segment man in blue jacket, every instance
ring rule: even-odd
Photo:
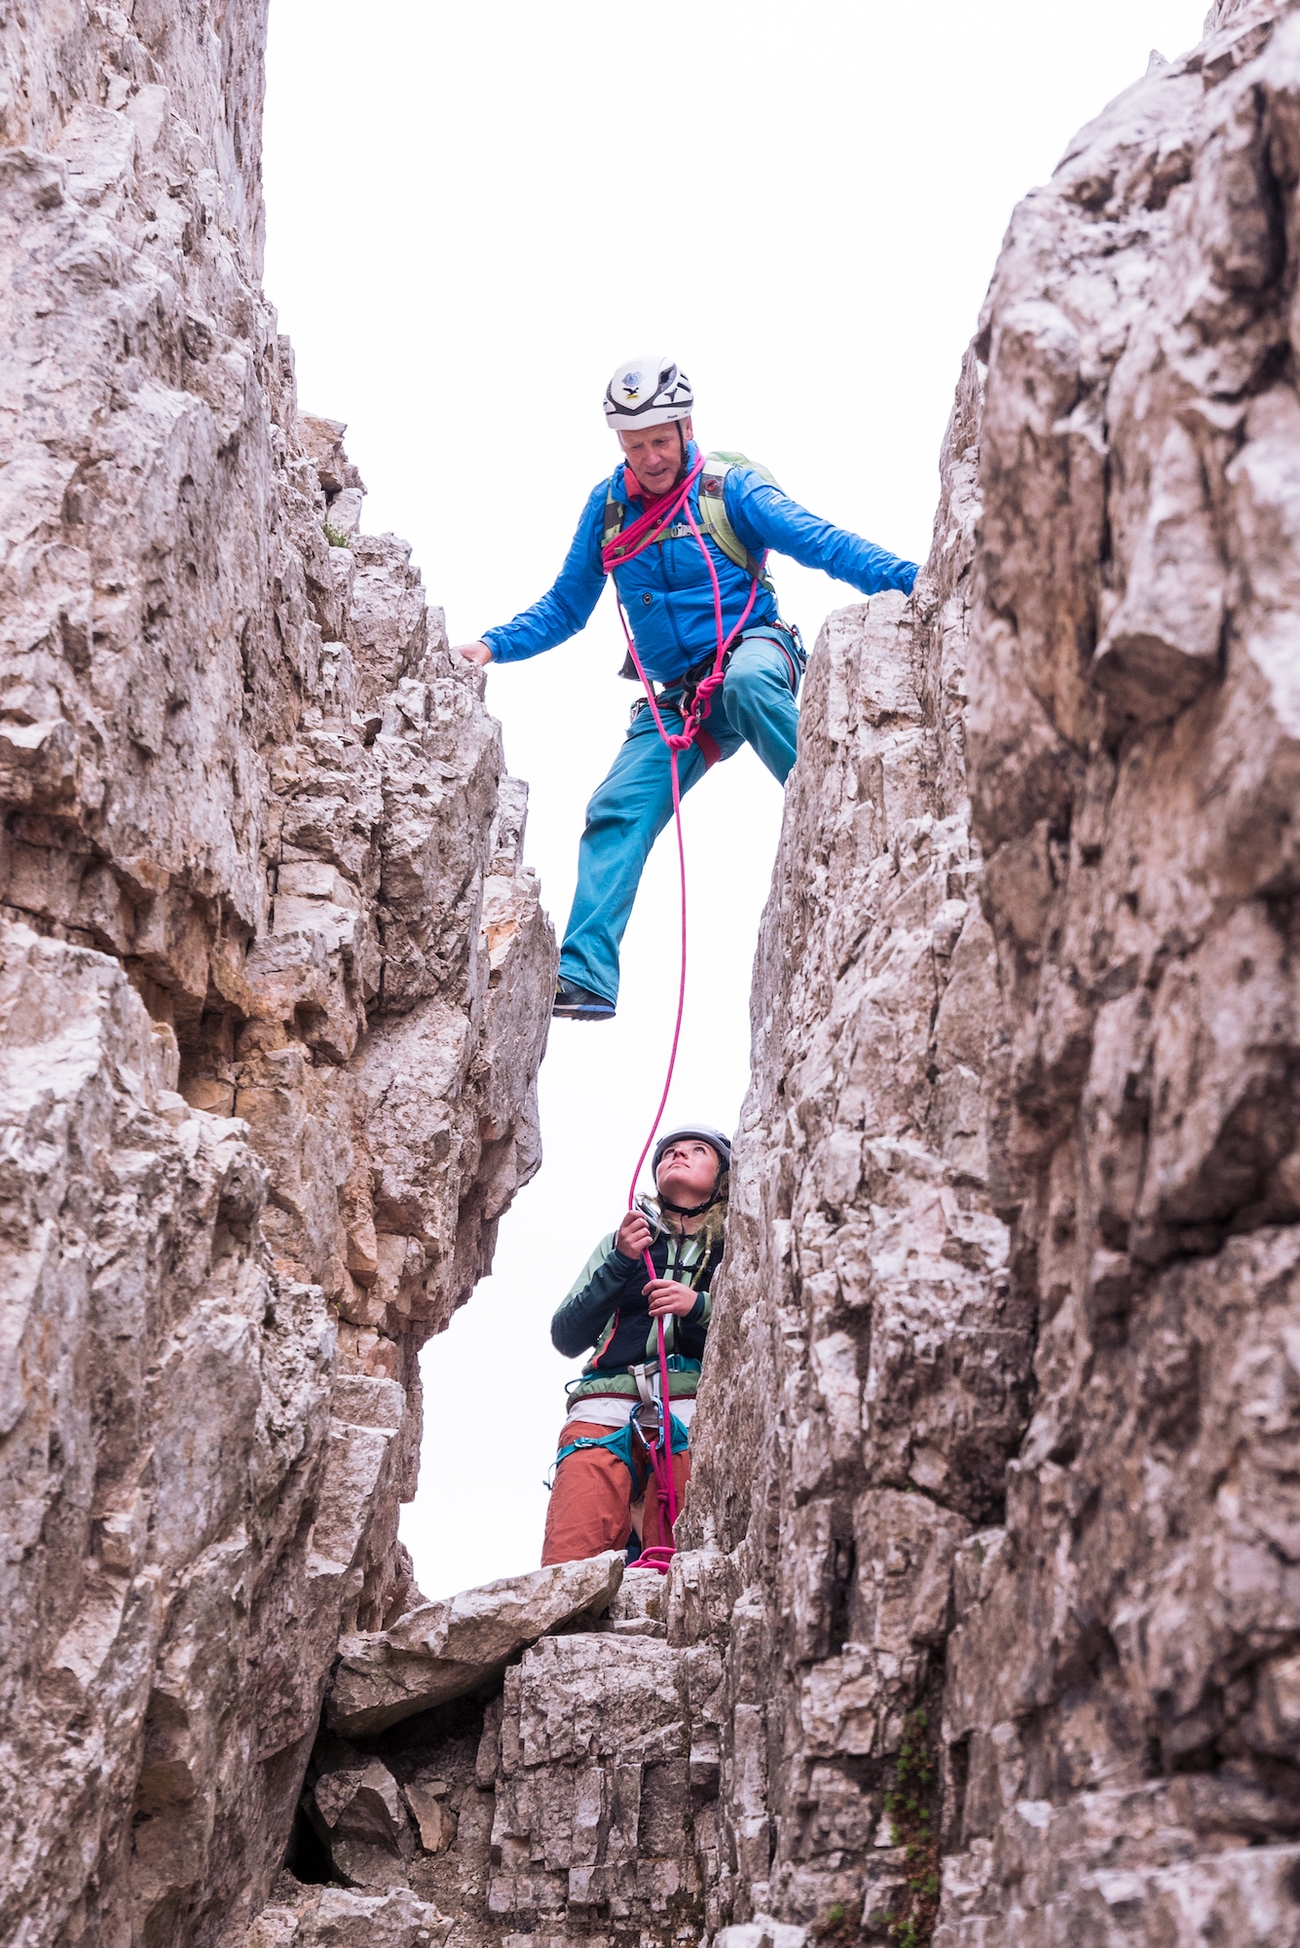
[[[763,563],[770,548],[870,594],[892,589],[910,594],[918,567],[816,517],[783,493],[765,472],[736,455],[710,455],[691,487],[685,503],[695,524],[675,516],[648,547],[612,570],[640,663],[657,686],[660,714],[669,733],[679,733],[699,682],[712,670],[718,644],[714,575],[721,600],[724,642],[743,617],[744,627],[727,657],[725,679],[678,768],[682,793],[746,741],[783,785],[796,755],[796,697],[804,659],[797,633],[783,622]],[[692,436],[693,390],[673,360],[646,356],[619,368],[606,391],[604,410],[625,457],[613,476],[593,488],[557,582],[536,604],[458,653],[481,665],[521,661],[561,644],[585,627],[605,584],[604,554],[612,539],[677,494],[701,458]],[[582,1021],[613,1018],[619,983],[619,950],[645,862],[672,812],[669,752],[645,703],[641,703],[609,774],[590,801],[580,848],[577,886],[562,949],[554,1014]]]

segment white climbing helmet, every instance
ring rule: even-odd
[[[615,432],[679,422],[690,416],[693,406],[693,393],[689,380],[668,355],[640,355],[618,366],[606,390],[603,406],[607,423]]]
[[[719,1159],[720,1171],[730,1168],[731,1156],[731,1143],[729,1138],[718,1129],[702,1124],[693,1124],[674,1128],[659,1138],[653,1153],[652,1172],[657,1173],[659,1165],[667,1149],[676,1142],[693,1138],[708,1144],[715,1150]]]

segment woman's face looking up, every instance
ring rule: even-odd
[[[656,1173],[657,1189],[670,1203],[688,1208],[706,1201],[717,1183],[720,1165],[719,1155],[711,1145],[700,1139],[677,1139],[665,1150]]]

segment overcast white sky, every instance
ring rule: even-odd
[[[602,0],[477,0],[471,5],[272,0],[265,161],[269,233],[265,284],[294,343],[302,406],[349,422],[347,445],[370,489],[364,526],[406,536],[456,642],[508,618],[550,586],[588,491],[617,460],[599,403],[613,365],[637,351],[669,350],[693,379],[704,445],[747,451],[814,511],[916,560],[928,551],[938,451],[957,375],[1014,201],[1051,171],[1073,132],[1145,71],[1152,47],[1171,57],[1197,42],[1207,0],[910,0],[716,0],[630,11]],[[435,1596],[536,1565],[568,1365],[549,1346],[548,1319],[598,1238],[614,1225],[661,1086],[676,990],[675,861],[667,834],[652,861],[625,945],[620,1017],[610,1025],[555,1024],[541,1082],[545,1165],[502,1225],[495,1274],[425,1353],[426,1435],[420,1494],[402,1526],[425,1593]],[[692,935],[688,1023],[669,1115],[735,1126],[748,1075],[748,977],[782,812],[779,788],[745,749],[686,801]],[[622,640],[608,595],[582,638],[544,657],[489,673],[488,704],[503,723],[508,765],[532,787],[528,853],[562,931],[585,801],[615,753],[634,691],[616,678]],[[812,642],[827,611],[859,598],[844,586],[775,559],[782,608]]]

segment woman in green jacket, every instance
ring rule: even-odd
[[[731,1144],[718,1130],[695,1125],[674,1130],[659,1140],[652,1161],[657,1197],[643,1199],[598,1246],[551,1322],[553,1343],[567,1358],[594,1349],[579,1379],[571,1385],[546,1526],[542,1564],[586,1558],[627,1544],[635,1520],[645,1548],[669,1542],[654,1493],[646,1497],[650,1457],[633,1421],[633,1411],[649,1393],[659,1393],[658,1322],[664,1321],[673,1432],[674,1478],[679,1509],[690,1470],[688,1435],[711,1310],[709,1287],[723,1252]],[[643,1254],[648,1250],[656,1276],[647,1282]]]

